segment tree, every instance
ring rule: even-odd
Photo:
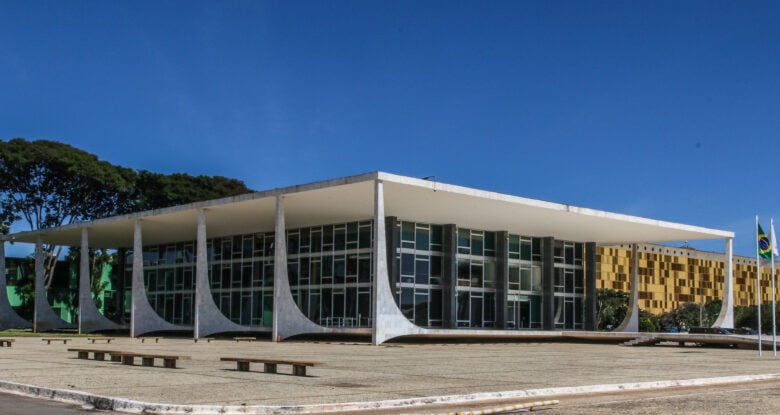
[[[182,173],[176,173],[169,175],[164,175],[143,170],[138,172],[135,187],[134,203],[133,210],[138,211],[155,209],[236,195],[245,194],[251,192],[242,181],[219,176],[193,176]]]
[[[115,166],[99,159],[95,156],[66,144],[45,140],[31,141],[18,138],[6,142],[0,141],[0,220],[6,229],[14,222],[22,219],[34,230],[60,226],[78,221],[89,220],[114,214],[131,207],[135,173],[131,170]],[[45,250],[46,287],[50,286],[54,268],[62,248],[46,244]]]
[[[610,330],[621,324],[627,314],[628,308],[628,302],[629,298],[627,293],[622,291],[604,288],[597,290],[597,328],[601,330]]]
[[[662,328],[660,318],[652,313],[648,311],[640,309],[638,323],[639,321],[639,331],[644,332],[659,332]]]
[[[7,234],[15,221],[24,220],[34,230],[56,227],[80,221],[93,220],[102,217],[153,209],[242,194],[251,192],[242,181],[223,177],[196,176],[180,173],[166,175],[144,171],[139,172],[99,160],[97,156],[65,144],[47,140],[27,141],[21,138],[16,138],[6,142],[0,140],[0,234]],[[44,249],[46,281],[44,286],[50,286],[55,266],[62,248],[45,244]]]
[[[676,309],[672,311],[664,313],[660,316],[661,325],[666,328],[675,327],[680,329],[694,327],[709,327],[715,322],[722,307],[722,300],[718,299],[712,299],[701,305],[697,303],[686,303],[681,305]]]
[[[757,319],[758,313],[757,306],[739,306],[734,308],[734,320],[736,328],[747,327],[756,330],[758,329]],[[772,312],[771,303],[767,303],[762,305],[761,310],[761,331],[764,333],[772,333]],[[777,308],[775,317],[776,323],[780,323],[780,308]]]

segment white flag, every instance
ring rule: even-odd
[[[777,243],[775,233],[774,226],[774,222],[772,218],[770,228],[771,226],[771,234],[772,252],[774,257],[775,257],[779,256]]]

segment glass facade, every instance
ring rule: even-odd
[[[540,329],[542,325],[542,301],[543,291],[542,278],[541,243],[539,239],[510,234],[508,238],[508,247],[507,308],[506,314],[507,320],[507,328],[514,329]]]
[[[554,241],[553,249],[554,255],[554,307],[555,311],[554,322],[556,329],[582,329],[584,311],[583,307],[584,287],[583,255],[584,251],[584,244],[564,241]]]
[[[468,327],[475,328],[496,327],[496,236],[495,232],[482,231],[459,228],[457,232],[457,285],[456,296],[457,300],[456,319],[456,327]]]
[[[372,239],[373,231],[372,220],[342,224],[312,227],[288,231],[288,274],[293,296],[299,308],[312,322],[329,327],[370,327],[372,323]]]
[[[395,263],[400,271],[398,280],[395,285],[396,299],[401,310],[406,317],[420,327],[442,327],[442,226],[403,221],[399,221],[394,231],[396,240],[400,240],[400,246],[395,253]]]
[[[301,311],[315,323],[331,327],[370,327],[372,305],[372,221],[365,221],[288,230],[288,275],[292,293]],[[214,302],[222,313],[235,323],[248,326],[271,326],[273,313],[274,257],[274,232],[268,232],[224,237],[207,240],[209,283]],[[195,301],[195,241],[144,247],[144,280],[150,305],[165,320],[174,324],[193,325]],[[132,251],[127,251],[125,263],[125,281],[132,280]]]
[[[547,320],[555,329],[568,330],[582,329],[584,316],[584,243],[550,240],[553,247],[542,248],[546,240],[520,235],[448,226],[451,242],[444,243],[445,226],[396,219],[388,230],[394,243],[388,259],[394,272],[392,279],[397,304],[404,315],[417,326],[428,328],[455,327],[460,328],[541,329]],[[287,269],[292,296],[299,308],[313,323],[328,327],[372,327],[373,243],[373,220],[292,229],[287,231]],[[272,323],[274,279],[274,232],[264,232],[207,239],[209,285],[215,304],[228,319],[240,325],[270,327]],[[143,247],[144,278],[149,303],[160,316],[174,324],[193,325],[195,301],[195,241]],[[127,288],[132,275],[132,251],[127,251],[124,268]],[[544,272],[544,251],[552,253],[553,272]],[[544,316],[544,298],[552,298],[554,315]],[[546,285],[544,275],[553,275]]]
[[[250,326],[268,326],[272,325],[274,272],[274,232],[239,235],[212,239],[207,242],[209,273],[209,282],[213,299],[220,311],[234,323]]]

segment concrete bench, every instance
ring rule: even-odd
[[[0,347],[11,347],[13,342],[15,342],[15,339],[5,338],[0,338]]]
[[[108,344],[113,340],[115,340],[115,338],[111,337],[96,337],[94,338],[87,338],[87,340],[94,344],[98,341],[103,341]]]
[[[203,338],[194,338],[194,342],[197,343],[199,341],[207,341],[205,342],[209,343],[213,340],[215,340],[214,338],[210,338],[207,337]]]
[[[154,340],[155,343],[159,343],[160,337],[140,337],[141,342],[144,343],[145,343],[145,340]]]
[[[94,360],[103,361],[105,360],[105,354],[117,353],[117,351],[97,349],[81,348],[70,348],[66,351],[73,352],[77,352],[77,359],[89,359],[89,354],[92,353]]]
[[[245,341],[252,342],[257,340],[256,337],[233,337],[233,340],[237,341],[235,342]]]
[[[121,361],[123,365],[134,365],[136,356],[137,357],[141,358],[141,366],[151,367],[154,366],[155,359],[159,359],[163,360],[163,367],[168,368],[176,368],[177,360],[190,360],[191,356],[155,354],[151,354],[138,352],[109,352],[113,361]]]
[[[313,362],[286,360],[242,357],[221,357],[220,361],[234,361],[237,365],[237,371],[249,371],[250,363],[264,363],[264,373],[277,373],[277,365],[291,365],[293,370],[293,375],[298,376],[306,376],[306,368],[314,366],[322,366],[325,364],[318,362]]]
[[[70,338],[42,338],[41,341],[45,341],[48,343],[46,344],[51,344],[52,341],[61,341],[64,343],[62,344],[67,344],[68,341],[73,340]]]

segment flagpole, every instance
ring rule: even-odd
[[[776,326],[775,317],[776,319],[775,279],[775,265],[774,265],[776,246],[776,240],[775,235],[773,218],[770,219],[771,237],[771,241],[772,245],[771,250],[771,278],[772,306],[772,334],[773,356],[776,357],[777,355]]]
[[[759,234],[758,229],[759,225],[758,221],[760,221],[757,214],[755,218],[756,240],[756,275],[757,295],[756,293],[757,301],[757,311],[758,315],[757,319],[758,337],[758,350],[759,356],[762,356],[762,339],[761,316],[761,296],[760,273],[760,259],[759,254],[760,250],[759,241]]]

